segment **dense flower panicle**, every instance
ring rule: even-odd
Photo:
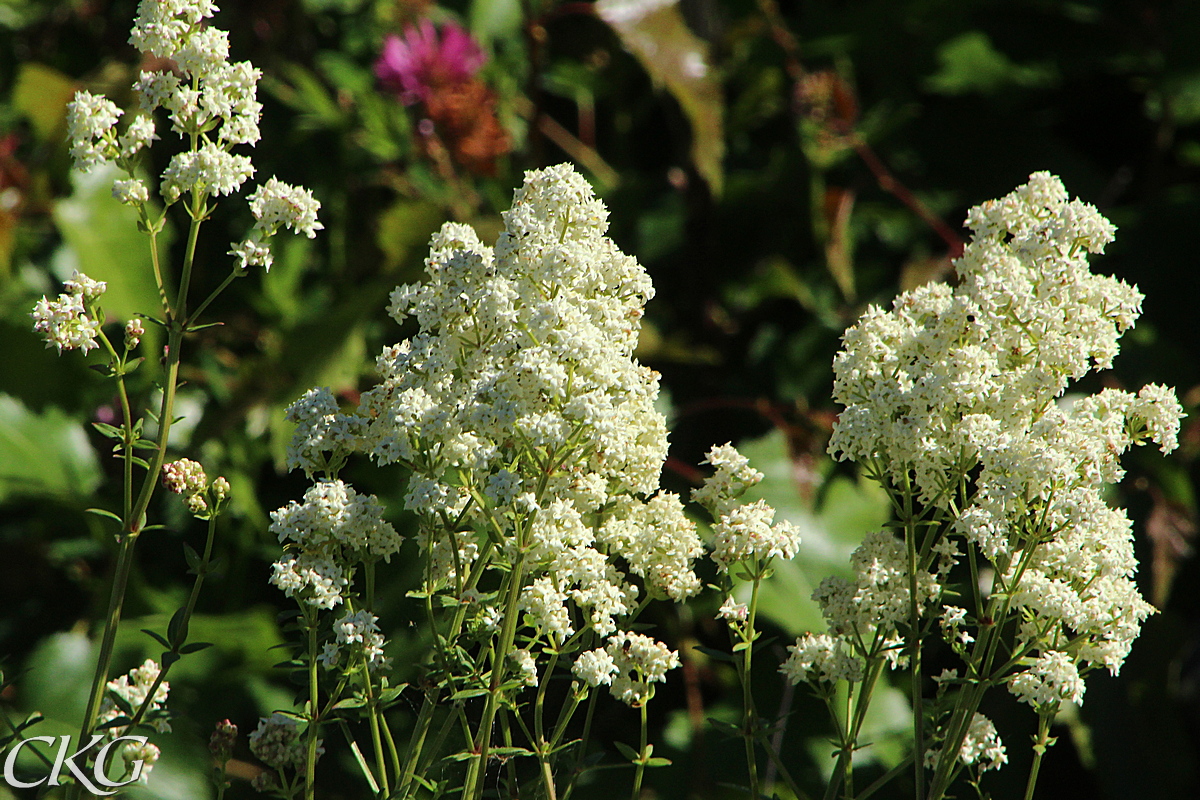
[[[773,524],[775,510],[762,499],[752,503],[739,506],[722,515],[713,528],[715,538],[712,556],[720,569],[728,571],[732,565],[751,559],[769,559],[777,556],[789,560],[795,557],[800,543],[799,528],[786,520]]]
[[[95,317],[89,307],[106,290],[106,283],[94,280],[76,270],[71,280],[65,282],[64,287],[67,291],[52,301],[43,296],[36,304],[30,315],[34,319],[33,331],[42,334],[47,347],[55,347],[60,354],[64,350],[81,349],[84,354],[99,347],[96,339],[100,334],[103,320]]]
[[[87,172],[98,165],[114,159],[118,152],[118,145],[113,131],[123,111],[107,98],[94,95],[86,91],[79,91],[67,107],[67,132],[71,147],[71,155],[80,170]]]
[[[518,674],[524,685],[534,687],[538,686],[539,681],[536,662],[529,650],[525,649],[518,649],[512,653],[510,657],[517,668]]]
[[[343,602],[342,592],[350,583],[344,568],[327,554],[302,552],[298,555],[286,555],[272,565],[272,574],[269,581],[289,597],[296,597],[306,603],[319,608],[330,609]]]
[[[906,548],[903,542],[888,531],[869,533],[850,558],[855,574],[855,581],[834,577],[824,579],[813,594],[813,599],[819,604],[828,623],[830,632],[836,636],[858,637],[869,641],[876,630],[893,631],[898,623],[907,619],[909,614],[910,594]],[[935,575],[923,571],[917,578],[918,608],[922,613],[927,603],[938,596],[940,588]]]
[[[324,649],[318,660],[326,669],[336,668],[341,660],[341,654],[345,649],[354,654],[350,666],[358,666],[357,658],[361,657],[371,669],[378,669],[387,665],[390,660],[384,657],[385,639],[377,625],[378,617],[365,610],[352,613],[348,612],[334,623],[335,642],[325,644]]]
[[[572,668],[572,673],[592,687],[597,687],[601,685],[611,685],[614,677],[619,671],[612,655],[605,649],[596,649],[589,651],[584,651],[577,656]]]
[[[565,165],[529,173],[504,218],[506,228],[493,249],[482,244],[471,227],[450,223],[432,238],[425,285],[398,287],[388,309],[399,322],[414,317],[420,330],[410,339],[385,349],[377,363],[384,382],[363,395],[357,412],[343,414],[327,390],[313,390],[290,408],[287,416],[298,424],[287,461],[313,474],[327,471],[352,452],[365,452],[381,464],[401,462],[414,467],[404,504],[422,520],[418,543],[431,561],[427,581],[433,590],[456,586],[456,570],[475,561],[482,530],[506,536],[502,556],[511,563],[523,557],[531,568],[520,601],[525,620],[559,644],[577,628],[568,609],[573,605],[596,632],[607,637],[634,607],[639,592],[617,565],[622,564],[655,594],[680,600],[700,590],[692,563],[704,549],[677,495],[656,492],[666,448],[666,422],[654,407],[658,376],[633,360],[643,305],[654,292],[643,269],[606,238],[607,212],[582,177]],[[446,515],[460,515],[457,560],[442,525]]]
[[[703,486],[692,491],[692,499],[708,509],[715,518],[731,510],[740,496],[750,487],[760,483],[765,475],[749,465],[749,460],[735,449],[730,443],[719,446],[713,446],[705,457],[704,462],[715,467],[717,471],[705,480]]]
[[[382,383],[362,395],[357,410],[343,412],[328,389],[313,389],[289,408],[287,417],[297,425],[287,463],[312,475],[334,476],[352,453],[364,453],[380,464],[402,463],[411,470],[402,502],[417,517],[416,543],[424,559],[423,589],[461,608],[467,638],[495,637],[512,621],[529,644],[502,655],[519,682],[534,687],[541,679],[534,654],[546,645],[562,648],[579,633],[607,638],[607,647],[574,656],[574,674],[590,686],[609,685],[614,695],[630,704],[644,704],[679,656],[648,637],[621,631],[643,593],[682,601],[702,588],[692,564],[704,547],[677,494],[659,491],[659,475],[666,452],[666,424],[655,406],[659,377],[633,359],[644,304],[654,293],[645,271],[607,238],[607,212],[583,177],[566,165],[528,173],[503,219],[506,227],[493,248],[485,246],[470,227],[450,222],[432,237],[425,284],[397,287],[387,310],[399,322],[412,319],[417,330],[409,339],[384,349],[377,361]],[[354,562],[363,548],[348,553],[340,515],[354,492],[339,480],[324,480],[298,502],[273,513],[273,527],[290,550],[276,565],[272,583],[302,601],[324,608],[351,602]],[[494,578],[487,570],[521,575],[511,600],[478,590]],[[340,664],[342,644],[330,641],[322,658],[329,665]],[[325,510],[331,496],[348,498],[333,504],[337,515]],[[508,601],[520,617],[510,621]]]
[[[1060,400],[1071,380],[1112,365],[1120,336],[1140,315],[1142,296],[1133,286],[1088,271],[1087,254],[1102,252],[1116,229],[1091,206],[1069,198],[1059,179],[1039,172],[1010,195],[972,209],[967,220],[975,235],[955,264],[959,285],[931,284],[898,296],[889,312],[872,306],[844,336],[844,346],[835,359],[835,400],[845,405],[828,448],[837,457],[862,461],[895,488],[911,484],[922,502],[953,513],[952,530],[999,566],[998,585],[1011,593],[1013,610],[1024,615],[1018,638],[1042,652],[1069,645],[1072,660],[1117,672],[1151,607],[1137,593],[1130,523],[1123,511],[1108,508],[1100,490],[1124,476],[1118,458],[1132,446],[1153,440],[1166,453],[1176,446],[1182,410],[1172,390],[1152,384],[1136,394],[1112,389],[1070,402]],[[961,478],[971,475],[972,491],[959,508],[956,497]],[[961,623],[950,627],[961,642],[971,635]],[[827,592],[830,602],[845,600],[845,591]]]
[[[969,766],[975,766],[980,772],[998,769],[1008,762],[1006,751],[993,722],[984,715],[976,712],[973,717],[959,750],[959,761]],[[926,766],[932,768],[936,767],[943,753],[942,748],[932,748],[927,751],[925,760]]]
[[[199,150],[180,153],[173,157],[163,174],[162,191],[164,198],[169,202],[175,202],[183,193],[191,191],[227,195],[235,191],[254,174],[254,168],[249,157],[230,153],[210,141],[203,144]]]
[[[141,0],[129,41],[145,54],[172,62],[172,68],[156,72],[142,71],[133,86],[143,113],[134,115],[120,133],[115,126],[124,112],[108,99],[83,91],[68,105],[68,134],[75,165],[85,172],[100,164],[114,161],[129,177],[115,181],[112,195],[123,203],[141,208],[150,202],[150,187],[140,178],[135,157],[157,138],[154,113],[160,107],[168,113],[172,130],[190,143],[188,149],[173,156],[161,176],[158,189],[167,206],[190,194],[194,199],[235,193],[256,171],[249,157],[232,152],[239,145],[254,145],[259,141],[262,106],[256,95],[262,72],[248,62],[229,62],[229,34],[204,23],[218,10],[213,3],[178,0]],[[272,262],[268,242],[281,226],[313,238],[323,226],[317,221],[318,203],[309,191],[271,179],[250,197],[251,210],[257,221],[252,235],[229,250],[240,270],[259,265],[268,270]]]

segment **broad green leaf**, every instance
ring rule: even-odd
[[[738,445],[739,449],[765,476],[762,482],[747,493],[747,501],[762,498],[777,510],[776,520],[789,520],[800,528],[802,537],[799,553],[793,561],[774,560],[774,574],[760,589],[759,612],[789,634],[824,631],[825,624],[817,604],[811,600],[811,593],[825,577],[832,575],[850,576],[849,557],[867,533],[878,528],[889,518],[889,503],[882,489],[869,482],[838,476],[830,480],[817,507],[812,509],[798,491],[794,476],[795,469],[782,432],[774,431],[763,438]]]
[[[689,120],[692,130],[692,161],[714,195],[720,195],[723,188],[723,164],[724,150],[723,105],[720,83],[710,64],[707,44],[687,27],[678,3],[673,1],[647,3],[640,0],[597,0],[596,13],[615,30],[626,48],[635,55],[656,83],[665,86],[679,103]]]
[[[67,104],[71,101],[78,87],[75,81],[66,75],[48,66],[36,63],[19,64],[12,96],[12,105],[30,120],[36,133],[43,139],[51,139],[64,124]]]
[[[53,407],[39,413],[32,412],[18,400],[0,393],[0,501],[12,495],[50,495],[68,498],[88,497],[101,482],[99,461],[87,438],[84,426]]]

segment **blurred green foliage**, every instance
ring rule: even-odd
[[[264,140],[254,153],[258,173],[314,188],[326,229],[319,239],[282,242],[272,272],[239,280],[208,313],[222,323],[188,342],[176,450],[231,480],[235,497],[216,547],[224,565],[202,596],[195,636],[218,646],[184,659],[171,677],[175,726],[146,797],[206,797],[204,742],[213,723],[228,716],[248,732],[258,716],[292,703],[274,614],[284,601],[265,581],[279,548],[267,533],[267,512],[301,495],[304,479],[284,472],[285,406],[315,384],[348,398],[371,384],[374,352],[405,335],[383,312],[395,284],[419,280],[427,237],[447,218],[471,222],[490,240],[523,170],[570,158],[592,177],[611,208],[614,239],[646,265],[657,286],[639,356],[660,372],[673,405],[673,444],[665,484],[682,492],[695,482],[694,465],[709,445],[735,439],[769,476],[762,493],[806,531],[798,562],[780,567],[762,602],[776,643],[759,660],[760,705],[787,720],[780,744],[801,782],[815,787],[828,764],[823,707],[784,688],[772,665],[791,636],[820,622],[808,594],[887,513],[879,493],[823,454],[832,417],[830,364],[841,332],[866,306],[926,280],[946,278],[966,209],[1048,168],[1119,225],[1117,241],[1095,267],[1140,285],[1146,313],[1105,383],[1135,388],[1151,380],[1176,385],[1192,413],[1200,398],[1199,275],[1193,250],[1200,203],[1200,3],[1147,0],[889,0],[829,1],[681,0],[661,28],[610,28],[591,4],[504,0],[263,0],[226,4],[216,23],[231,32],[233,54],[264,69]],[[0,452],[0,666],[19,679],[0,696],[6,714],[42,710],[52,727],[77,718],[92,647],[83,631],[103,613],[112,532],[83,509],[119,505],[120,472],[88,422],[112,420],[115,399],[78,356],[43,351],[30,331],[29,308],[78,268],[110,283],[104,305],[116,323],[156,306],[145,239],[107,192],[105,175],[71,175],[64,140],[64,106],[76,88],[103,91],[127,106],[136,53],[126,42],[134,0],[5,0],[0,5]],[[1139,530],[1143,589],[1159,606],[1120,677],[1098,676],[1043,769],[1040,798],[1194,798],[1200,791],[1200,577],[1192,558],[1200,428],[1191,420],[1173,459],[1133,458],[1120,494]],[[379,88],[371,68],[385,36],[424,16],[463,21],[491,55],[482,75],[509,148],[488,170],[471,170],[421,133],[422,112]],[[709,596],[654,618],[689,662],[656,702],[655,723],[674,766],[650,772],[654,793],[663,798],[736,797],[741,755],[704,718],[735,719],[738,700],[733,672],[690,647],[728,647],[713,614],[721,599]],[[197,546],[203,532],[168,495],[153,512],[169,528],[144,537],[119,642],[119,670],[157,653],[139,628],[160,629],[187,589],[182,542]],[[415,680],[426,644],[404,591],[416,566],[400,558],[379,603],[401,680]],[[198,297],[225,276],[228,241],[240,239],[250,217],[242,205],[223,204],[199,246]],[[993,710],[1014,765],[994,783],[995,797],[1014,797],[1034,720],[1001,697]],[[876,726],[879,772],[894,762],[905,696],[891,688]],[[404,475],[352,464],[347,478],[399,510]],[[322,763],[321,797],[365,797],[351,762]],[[615,706],[601,706],[597,738],[633,740],[634,720]],[[606,798],[628,771],[598,771],[581,794]],[[153,334],[135,382],[145,396],[158,376]],[[392,711],[402,728],[413,712],[406,699]],[[229,796],[252,795],[239,779]]]

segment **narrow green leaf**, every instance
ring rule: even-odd
[[[88,508],[85,512],[111,519],[115,521],[119,524],[123,524],[123,520],[116,514],[107,510],[99,508]]]
[[[626,757],[631,763],[636,763],[641,760],[641,755],[635,750],[627,744],[618,741],[614,741],[614,745],[622,755]]]
[[[141,629],[141,631],[154,639],[164,647],[169,648],[171,647],[170,643],[161,635],[149,629]]]

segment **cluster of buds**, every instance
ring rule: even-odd
[[[190,513],[201,519],[207,519],[213,516],[230,493],[230,485],[224,477],[217,477],[210,485],[202,466],[197,462],[185,458],[163,465],[162,485],[173,493],[186,495],[185,503]]]

